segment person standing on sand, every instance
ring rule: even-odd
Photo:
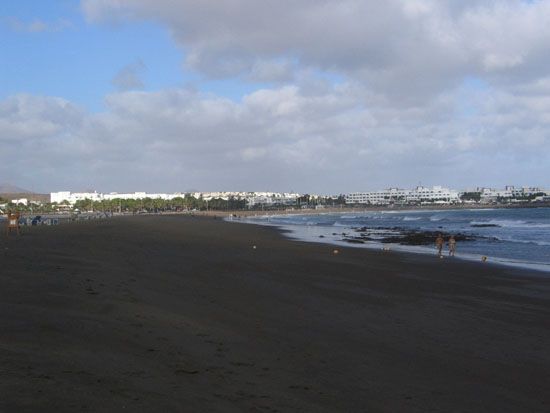
[[[453,235],[451,235],[448,241],[449,255],[450,256],[454,257],[455,256],[456,248],[456,241]]]
[[[442,249],[444,244],[444,240],[441,234],[438,234],[438,235],[435,241],[435,244],[438,251],[438,256],[441,257],[442,257]]]

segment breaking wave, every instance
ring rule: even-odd
[[[490,219],[492,220],[478,221],[471,221],[469,225],[492,225],[507,228],[550,228],[550,224],[533,222],[529,222],[522,220],[506,220]]]

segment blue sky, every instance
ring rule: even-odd
[[[0,34],[4,40],[3,55],[7,63],[0,67],[1,78],[10,80],[1,84],[2,97],[21,92],[33,94],[63,97],[93,110],[101,109],[104,95],[113,91],[112,78],[125,66],[139,59],[148,67],[143,76],[146,88],[158,88],[174,86],[184,82],[183,74],[179,67],[182,60],[182,54],[170,40],[166,30],[151,23],[138,23],[130,25],[100,26],[87,24],[75,2],[57,1],[47,1],[41,2],[26,0],[21,2],[11,2],[3,12],[10,17],[4,19]],[[14,30],[8,22],[8,18],[15,18],[28,25],[38,19],[53,26],[61,20],[68,22],[71,26],[56,30],[40,32],[29,32]]]
[[[236,2],[198,2],[191,0],[21,0],[4,2],[0,15],[0,145],[0,180],[41,191],[95,189],[103,191],[146,190],[150,191],[219,190],[266,190],[335,193],[392,187],[411,187],[419,183],[467,188],[478,186],[531,185],[550,186],[550,71],[550,1],[510,0],[458,2],[454,0],[323,1],[297,0],[290,2],[243,0]]]
[[[93,24],[86,22],[79,5],[73,1],[51,1],[20,0],[3,4],[0,34],[2,41],[2,59],[4,64],[0,65],[0,98],[19,93],[64,97],[92,111],[104,111],[103,98],[116,90],[111,81],[117,73],[125,67],[139,61],[146,66],[141,75],[145,91],[179,87],[192,87],[207,93],[213,93],[237,101],[244,95],[258,88],[260,84],[241,81],[237,78],[223,79],[213,79],[184,68],[184,50],[173,42],[167,28],[156,23],[143,21],[120,24]],[[51,27],[40,31],[31,31],[15,27],[19,24],[29,25],[38,21]]]

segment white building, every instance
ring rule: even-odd
[[[108,194],[104,194],[95,192],[81,193],[74,193],[67,191],[60,192],[55,192],[50,194],[50,202],[55,202],[59,204],[67,201],[70,205],[74,205],[77,201],[86,200],[98,201],[120,199],[131,199],[138,200],[147,198],[169,200],[179,197],[183,198],[186,194],[179,193],[167,194],[161,193],[149,194],[145,192],[123,193],[119,193],[113,192]]]
[[[245,199],[254,193],[248,192],[242,192],[220,191],[213,192],[199,192],[191,193],[190,195],[197,199],[201,198],[206,201],[211,201],[209,200],[216,199],[229,200],[230,198],[239,199]]]
[[[105,194],[103,195],[103,199],[107,200],[122,199],[131,199],[135,200],[147,198],[147,194],[144,192],[125,193],[121,193],[111,192],[113,193]]]
[[[458,191],[452,190],[439,186],[427,187],[419,186],[414,189],[410,190],[395,188],[391,188],[384,190],[367,192],[349,193],[345,197],[347,204],[355,204],[386,205],[396,203],[413,203],[417,204],[428,203],[438,203],[447,204],[459,202],[460,200]]]
[[[483,203],[495,202],[501,200],[517,200],[525,202],[525,198],[526,198],[541,194],[547,195],[549,192],[538,187],[525,187],[517,188],[513,186],[507,186],[503,189],[498,189],[482,187],[477,188],[474,192],[478,192],[480,195],[480,201]]]
[[[26,198],[23,198],[19,199],[15,199],[11,200],[11,203],[17,205],[21,205],[28,206],[29,202],[30,201]]]
[[[185,194],[179,193],[167,194],[161,193],[149,194],[145,192],[123,193],[118,193],[115,192],[111,193],[102,195],[102,199],[108,200],[121,199],[131,199],[136,200],[148,198],[152,199],[156,199],[171,200],[175,198],[181,197],[181,198],[185,197]]]
[[[300,195],[295,193],[283,193],[261,192],[255,192],[251,193],[245,198],[249,207],[252,207],[256,205],[264,205],[268,206],[273,205],[295,205]]]
[[[148,198],[155,199],[171,200],[179,197],[183,198],[187,195],[183,193],[156,193],[150,194],[145,192],[123,193],[119,193],[113,192],[108,194],[104,194],[95,192],[81,193],[74,193],[67,191],[50,193],[50,202],[60,204],[66,202],[70,205],[74,205],[77,201],[88,200],[96,201],[120,199],[132,199],[136,200]],[[269,205],[278,204],[289,205],[294,204],[300,195],[295,193],[256,192],[199,192],[188,194],[197,199],[201,198],[206,201],[217,199],[229,200],[230,198],[246,200],[249,206],[253,206],[257,204],[264,204]]]
[[[68,191],[62,191],[60,192],[55,192],[50,194],[50,202],[60,204],[66,202],[70,204],[70,205],[74,205],[77,201],[84,200],[101,201],[104,195],[96,192],[88,193],[72,193]]]
[[[398,201],[403,201],[409,195],[411,191],[397,188],[388,188],[390,189],[376,191],[366,192],[350,193],[345,196],[346,203],[355,204],[386,205]]]

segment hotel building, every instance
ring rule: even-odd
[[[409,204],[436,203],[445,204],[458,203],[460,200],[458,191],[452,190],[439,186],[434,186],[430,188],[422,186],[419,186],[411,190],[395,188],[390,188],[385,190],[366,192],[350,193],[345,196],[346,203],[349,204],[385,205],[398,203]]]

